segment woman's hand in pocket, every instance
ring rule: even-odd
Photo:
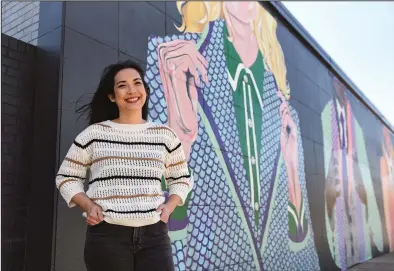
[[[164,223],[168,223],[169,218],[171,214],[175,209],[176,206],[172,205],[174,204],[163,203],[158,207],[156,211],[159,212],[161,212],[160,216],[160,220],[164,222]]]
[[[103,219],[102,209],[100,206],[93,202],[88,206],[88,207],[86,211],[87,215],[87,220],[86,218],[87,223],[89,226],[93,226],[98,224],[102,222],[104,218]]]
[[[91,200],[86,194],[81,192],[81,193],[76,194],[72,199],[72,201],[82,209],[86,214],[87,219],[86,220],[88,224],[88,225],[92,226],[101,223],[103,220],[102,208]]]

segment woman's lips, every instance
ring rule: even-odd
[[[137,102],[140,98],[138,97],[135,97],[126,99],[124,100],[128,103],[133,103]]]

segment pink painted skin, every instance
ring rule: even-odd
[[[208,63],[202,55],[197,51],[195,42],[182,40],[177,40],[160,44],[158,48],[159,62],[159,69],[163,85],[165,98],[167,103],[167,107],[169,126],[176,132],[182,143],[187,160],[190,155],[191,146],[197,137],[198,131],[197,106],[198,106],[197,86],[201,85],[200,78],[198,71],[202,74],[203,81],[208,84],[208,80],[207,71]],[[190,72],[192,78],[187,82],[186,72]]]
[[[198,71],[201,73],[203,81],[208,84],[208,80],[207,71],[208,63],[202,55],[198,51],[195,44],[191,41],[179,40],[169,42],[160,44],[158,49],[159,61],[159,69],[163,85],[165,98],[167,103],[167,107],[169,126],[176,132],[182,143],[187,159],[189,159],[192,144],[196,140],[198,131],[197,109],[198,103],[198,99],[196,87],[200,85],[200,79]],[[224,4],[231,18],[232,23],[236,29],[234,35],[241,34],[237,40],[236,46],[240,53],[244,62],[249,66],[256,60],[258,47],[257,42],[250,29],[250,21],[254,19],[257,15],[255,7],[256,2],[229,2]],[[188,70],[193,77],[186,82],[186,73]],[[250,38],[244,38],[243,33],[248,33]],[[253,46],[248,42],[242,42],[252,40]],[[250,50],[252,46],[255,50]]]
[[[281,150],[283,155],[287,170],[288,177],[289,195],[290,201],[295,207],[298,213],[300,213],[301,205],[301,193],[298,174],[298,162],[297,127],[292,119],[290,110],[288,106],[288,102],[286,101],[282,93],[279,91],[276,93],[282,102],[279,109],[281,118],[281,131],[280,142]],[[290,133],[288,136],[288,127],[290,129]]]
[[[231,1],[227,1],[223,3],[223,4],[227,11],[229,15],[237,20],[242,22],[245,23],[249,23],[255,20],[255,19],[257,15],[257,2],[255,1],[243,1],[235,2]]]
[[[258,53],[259,49],[257,40],[254,33],[251,28],[251,23],[256,19],[257,13],[257,2],[224,2],[223,5],[227,11],[227,15],[225,17],[228,29],[232,29],[231,35],[233,44],[244,65],[248,68],[253,65],[256,60]]]

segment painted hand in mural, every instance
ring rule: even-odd
[[[298,155],[297,132],[297,126],[292,118],[288,103],[281,92],[279,90],[277,93],[282,102],[280,106],[281,126],[281,133],[280,142],[281,150],[283,155],[287,170],[288,177],[289,191],[290,202],[295,206],[297,212],[300,212],[301,206],[301,192],[299,183],[298,172]]]
[[[160,74],[162,79],[168,114],[169,126],[175,131],[182,142],[185,152],[186,157],[189,158],[191,146],[196,139],[198,131],[197,108],[198,102],[197,87],[201,85],[200,73],[204,82],[208,83],[207,71],[208,63],[198,51],[194,42],[182,40],[178,40],[160,44],[158,48]]]

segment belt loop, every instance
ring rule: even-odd
[[[132,247],[133,251],[137,250],[138,242],[139,241],[138,234],[139,234],[138,227],[131,227],[132,231]]]

